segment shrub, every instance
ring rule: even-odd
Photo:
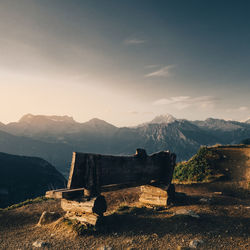
[[[185,181],[188,182],[198,182],[209,181],[213,174],[214,174],[214,170],[212,164],[212,163],[216,158],[217,160],[219,156],[211,151],[206,147],[201,147],[198,151],[196,155],[195,155],[188,161],[179,163],[175,168],[174,174],[173,175],[173,179],[178,181],[181,182]]]

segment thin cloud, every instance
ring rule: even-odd
[[[170,69],[174,68],[176,66],[174,65],[169,65],[164,67],[163,67],[155,71],[145,75],[145,77],[168,77],[170,74]]]
[[[145,66],[145,68],[150,69],[159,67],[159,65],[157,64],[151,64],[153,65],[149,65]]]
[[[241,106],[240,108],[239,106],[239,111],[247,111],[248,109],[249,108],[245,106]]]
[[[175,96],[177,97],[164,98],[156,100],[153,103],[153,105],[171,105],[180,110],[187,108],[191,106],[198,106],[204,108],[212,107],[218,99],[214,97],[210,96],[191,97],[189,96]]]
[[[130,39],[127,39],[123,42],[127,45],[135,45],[142,44],[146,42],[146,40],[145,40],[134,38]]]
[[[246,106],[239,106],[241,107],[227,109],[226,112],[230,113],[231,112],[245,112],[249,110],[250,109]]]
[[[151,115],[155,113],[153,112],[147,111],[143,112],[135,111],[129,111],[128,113],[132,115]]]
[[[127,113],[130,113],[128,114],[134,115],[138,115],[140,113],[137,111],[131,111]]]

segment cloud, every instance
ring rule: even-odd
[[[163,67],[155,71],[145,75],[145,77],[168,77],[170,74],[169,70],[170,72],[170,68],[171,69],[175,67],[175,65],[169,65],[164,67]]]
[[[249,110],[250,109],[246,106],[239,106],[241,107],[227,109],[226,112],[230,113],[233,112],[245,112]]]
[[[142,44],[146,42],[146,40],[139,39],[135,38],[130,38],[132,39],[127,39],[123,42],[127,45],[135,45]]]
[[[153,64],[151,65],[146,65],[145,68],[149,69],[152,68],[150,69],[155,68],[159,67],[159,65],[157,64]]]
[[[143,112],[135,111],[129,111],[128,113],[132,115],[150,115],[154,114],[154,112],[148,111],[143,111],[145,112],[141,111]]]
[[[248,109],[248,107],[244,106],[242,106],[237,109],[240,111],[247,111]]]
[[[141,114],[137,111],[129,111],[128,113],[132,115],[136,115]]]
[[[156,100],[153,103],[153,105],[171,105],[180,110],[187,108],[191,106],[197,106],[203,108],[205,108],[212,107],[218,99],[214,97],[210,96],[191,97],[189,96],[175,96],[177,97],[164,98]]]

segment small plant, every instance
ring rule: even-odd
[[[89,224],[73,223],[73,229],[78,235],[91,234],[96,232],[96,230],[95,226],[94,226],[90,224]]]
[[[72,220],[70,220],[66,218],[64,218],[63,220],[63,224],[64,223],[68,226],[72,226],[73,224]]]

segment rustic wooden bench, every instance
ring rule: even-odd
[[[100,193],[118,190],[123,188],[127,188],[141,186],[141,193],[139,202],[159,206],[167,206],[174,198],[174,187],[171,183],[175,165],[176,155],[167,151],[162,151],[148,156],[144,149],[137,149],[135,155],[129,156],[117,156],[73,152],[71,167],[68,182],[66,189],[51,190],[46,192],[46,197],[61,199],[61,206],[67,212],[66,217],[77,220],[83,223],[89,223],[95,225],[107,209],[107,205],[104,197]]]

